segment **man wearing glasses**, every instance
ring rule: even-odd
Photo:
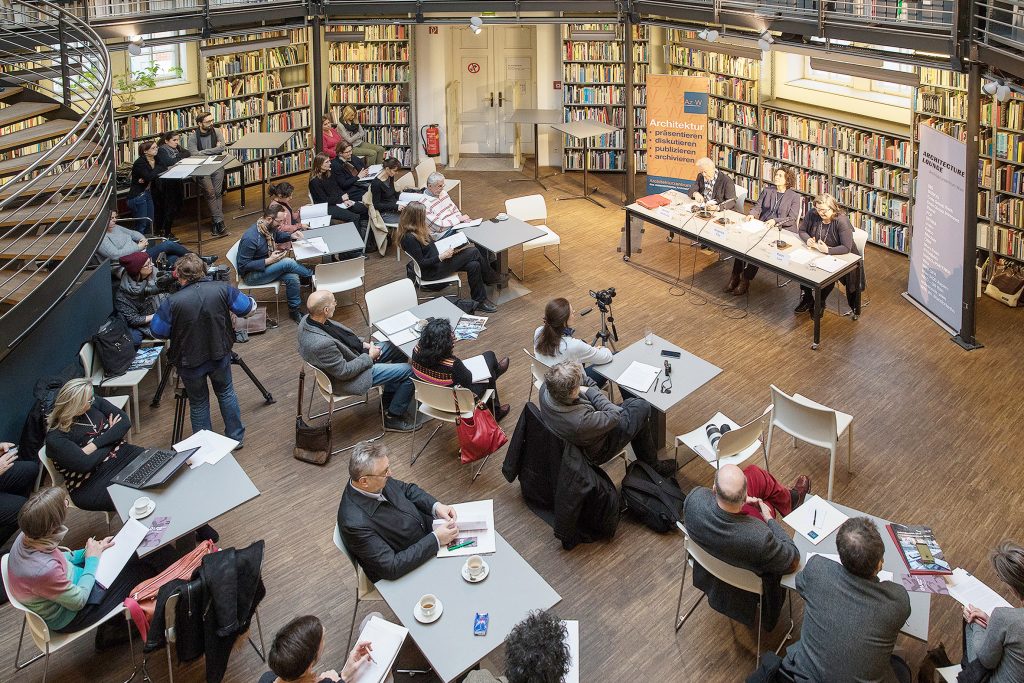
[[[196,116],[197,127],[193,133],[187,137],[186,146],[191,156],[200,155],[213,156],[225,153],[225,145],[220,133],[214,125],[214,115],[207,111],[201,111]],[[207,202],[213,223],[212,233],[215,238],[228,234],[224,222],[222,199],[224,176],[223,170],[219,170],[210,176],[197,178],[199,189]]]
[[[344,543],[372,583],[381,579],[396,580],[434,557],[441,546],[451,544],[458,535],[455,509],[443,504],[414,484],[392,478],[387,449],[381,442],[363,442],[354,447],[349,464],[349,480],[344,490],[338,512],[337,521]],[[444,521],[437,529],[432,529],[435,518]]]

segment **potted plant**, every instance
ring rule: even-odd
[[[117,77],[115,82],[116,88],[114,94],[120,104],[116,110],[121,113],[128,113],[138,110],[139,106],[135,103],[135,99],[137,91],[144,88],[151,89],[157,86],[156,78],[161,69],[157,63],[151,62],[149,66],[136,71],[130,71]],[[183,74],[183,70],[179,67],[173,67],[167,72],[180,78]]]

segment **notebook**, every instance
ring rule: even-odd
[[[352,680],[358,683],[380,683],[388,677],[408,632],[406,628],[373,615],[356,640],[357,643],[366,641],[370,642],[372,649],[371,653],[372,659],[359,669]]]
[[[646,208],[652,210],[658,207],[668,205],[672,202],[661,194],[648,195],[637,200],[637,203]]]

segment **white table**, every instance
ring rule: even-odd
[[[508,250],[545,235],[543,230],[513,216],[509,216],[507,220],[502,221],[492,220],[482,221],[480,225],[466,228],[462,231],[470,241],[497,256],[499,273],[501,280],[497,286],[499,291],[494,303],[504,303],[527,294],[531,291],[523,287],[511,287],[509,281]]]
[[[481,582],[472,585],[462,578],[461,571],[466,557],[434,558],[396,581],[380,580],[375,585],[389,606],[406,628],[439,677],[447,683],[471,668],[504,642],[513,627],[532,610],[550,608],[561,600],[560,595],[496,532],[496,552],[483,557],[489,566],[489,575]],[[422,595],[435,594],[443,607],[442,616],[433,624],[420,624],[413,615],[413,609]],[[474,616],[478,612],[488,612],[490,621],[487,635],[482,637],[473,635]]]
[[[641,393],[628,388],[629,393],[648,401],[655,410],[652,418],[655,423],[655,444],[659,451],[666,446],[666,414],[668,410],[719,374],[721,369],[656,335],[652,335],[653,343],[648,345],[641,339],[615,354],[611,363],[590,366],[597,372],[611,381],[615,381],[634,361],[662,369],[666,360],[670,362],[672,385],[669,394],[662,393],[660,388],[665,376],[663,370],[649,391]],[[679,352],[681,358],[670,358],[661,356],[662,349]]]
[[[267,151],[275,152],[280,150],[296,135],[295,131],[272,132],[268,131],[258,131],[243,134],[240,138],[226,147],[233,152],[248,151],[257,151],[261,152],[260,162],[262,167],[261,196],[262,209],[266,210],[266,186],[269,175],[269,169],[267,165]],[[245,188],[245,175],[243,171],[241,178],[240,187]],[[255,211],[235,216],[237,218],[255,214]]]
[[[895,582],[901,586],[901,576],[909,573],[900,553],[886,527],[889,521],[830,501],[830,504],[851,518],[860,516],[867,517],[877,526],[885,548],[883,569],[893,573]],[[928,638],[931,594],[918,592],[908,591],[911,607],[911,614],[901,630],[908,635],[926,642]],[[816,546],[800,534],[794,534],[794,541],[800,553],[801,562],[798,571],[803,570],[809,552],[824,554],[838,554],[836,543],[837,530],[828,535]],[[787,588],[795,590],[795,573],[783,576],[781,584]]]
[[[446,297],[439,297],[406,309],[419,319],[438,318],[448,318],[453,330],[462,316],[467,315],[464,311],[452,303]],[[396,344],[407,357],[411,357],[412,351],[417,343],[418,339],[400,345]],[[390,340],[390,336],[379,330],[379,334]]]
[[[542,183],[539,174],[539,124],[550,124],[563,122],[563,111],[559,109],[516,109],[506,121],[515,124],[516,129],[515,142],[515,159],[517,163],[517,168],[521,168],[522,157],[521,144],[520,124],[532,124],[534,133],[535,170],[532,178],[510,178],[508,182],[534,181],[544,189],[548,188]]]
[[[354,223],[349,222],[336,225],[332,225],[322,228],[305,229],[301,231],[304,239],[323,237],[328,249],[328,255],[334,255],[356,251],[362,251],[364,247],[364,239],[360,236]]]

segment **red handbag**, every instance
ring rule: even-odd
[[[460,458],[463,465],[483,458],[493,453],[503,446],[509,439],[497,423],[490,411],[485,408],[483,403],[478,403],[475,407],[472,418],[462,418],[458,403],[457,394],[453,388],[453,397],[456,409],[456,430],[460,447]]]

